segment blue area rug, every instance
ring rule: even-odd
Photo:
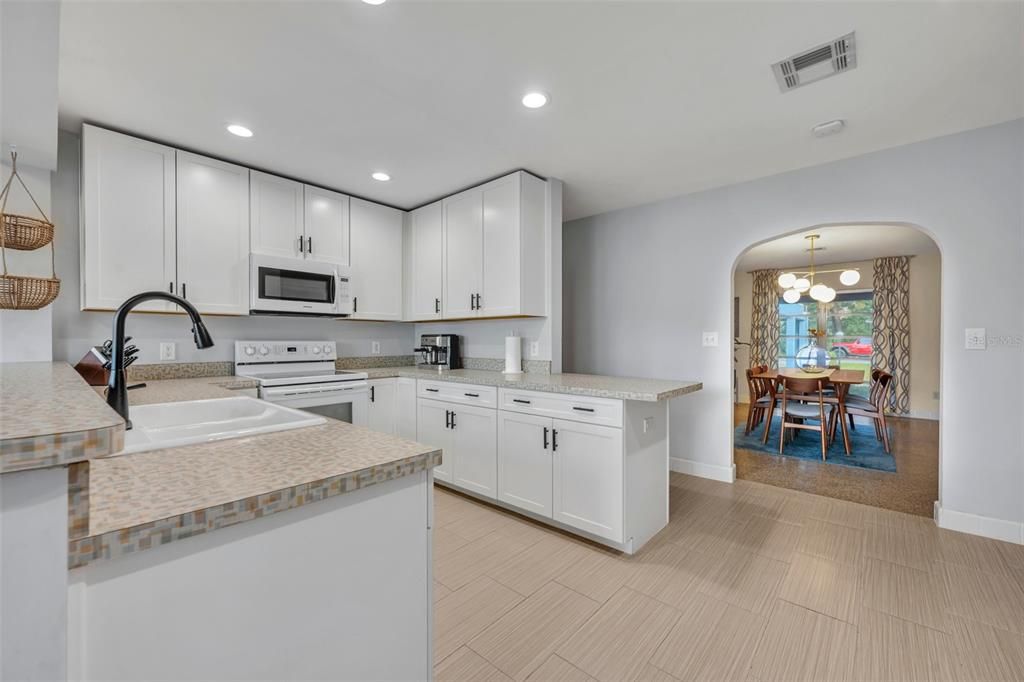
[[[896,472],[895,458],[885,452],[883,444],[876,440],[873,424],[858,420],[856,430],[850,430],[851,456],[845,454],[841,432],[837,432],[835,440],[828,449],[826,463],[889,472]],[[764,426],[763,422],[754,428],[749,435],[744,435],[745,423],[735,429],[734,446],[738,448],[778,456],[778,444],[780,419],[777,415],[772,421],[772,425],[767,445],[761,442]],[[822,463],[821,457],[819,433],[810,431],[797,431],[795,440],[785,443],[783,455]],[[892,438],[892,429],[890,429],[890,441]]]

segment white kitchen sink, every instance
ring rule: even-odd
[[[125,432],[125,449],[117,454],[128,454],[152,450],[235,438],[322,424],[326,419],[311,413],[262,401],[253,397],[234,397],[134,406],[129,409],[133,428]]]

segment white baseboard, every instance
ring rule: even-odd
[[[940,528],[972,534],[1018,544],[1024,544],[1024,523],[1004,520],[957,511],[943,508],[937,500],[934,504],[934,519]]]
[[[731,483],[735,482],[735,463],[728,466],[714,465],[681,458],[670,457],[670,469],[675,472]]]

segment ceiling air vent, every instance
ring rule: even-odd
[[[772,65],[772,69],[782,92],[786,92],[795,88],[856,68],[855,33],[851,33],[824,44],[818,46]]]

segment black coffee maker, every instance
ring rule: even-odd
[[[462,369],[462,363],[459,336],[454,334],[439,334],[435,335],[423,334],[420,340],[420,346],[413,350],[421,356],[416,366],[435,368],[440,371],[446,369]]]

